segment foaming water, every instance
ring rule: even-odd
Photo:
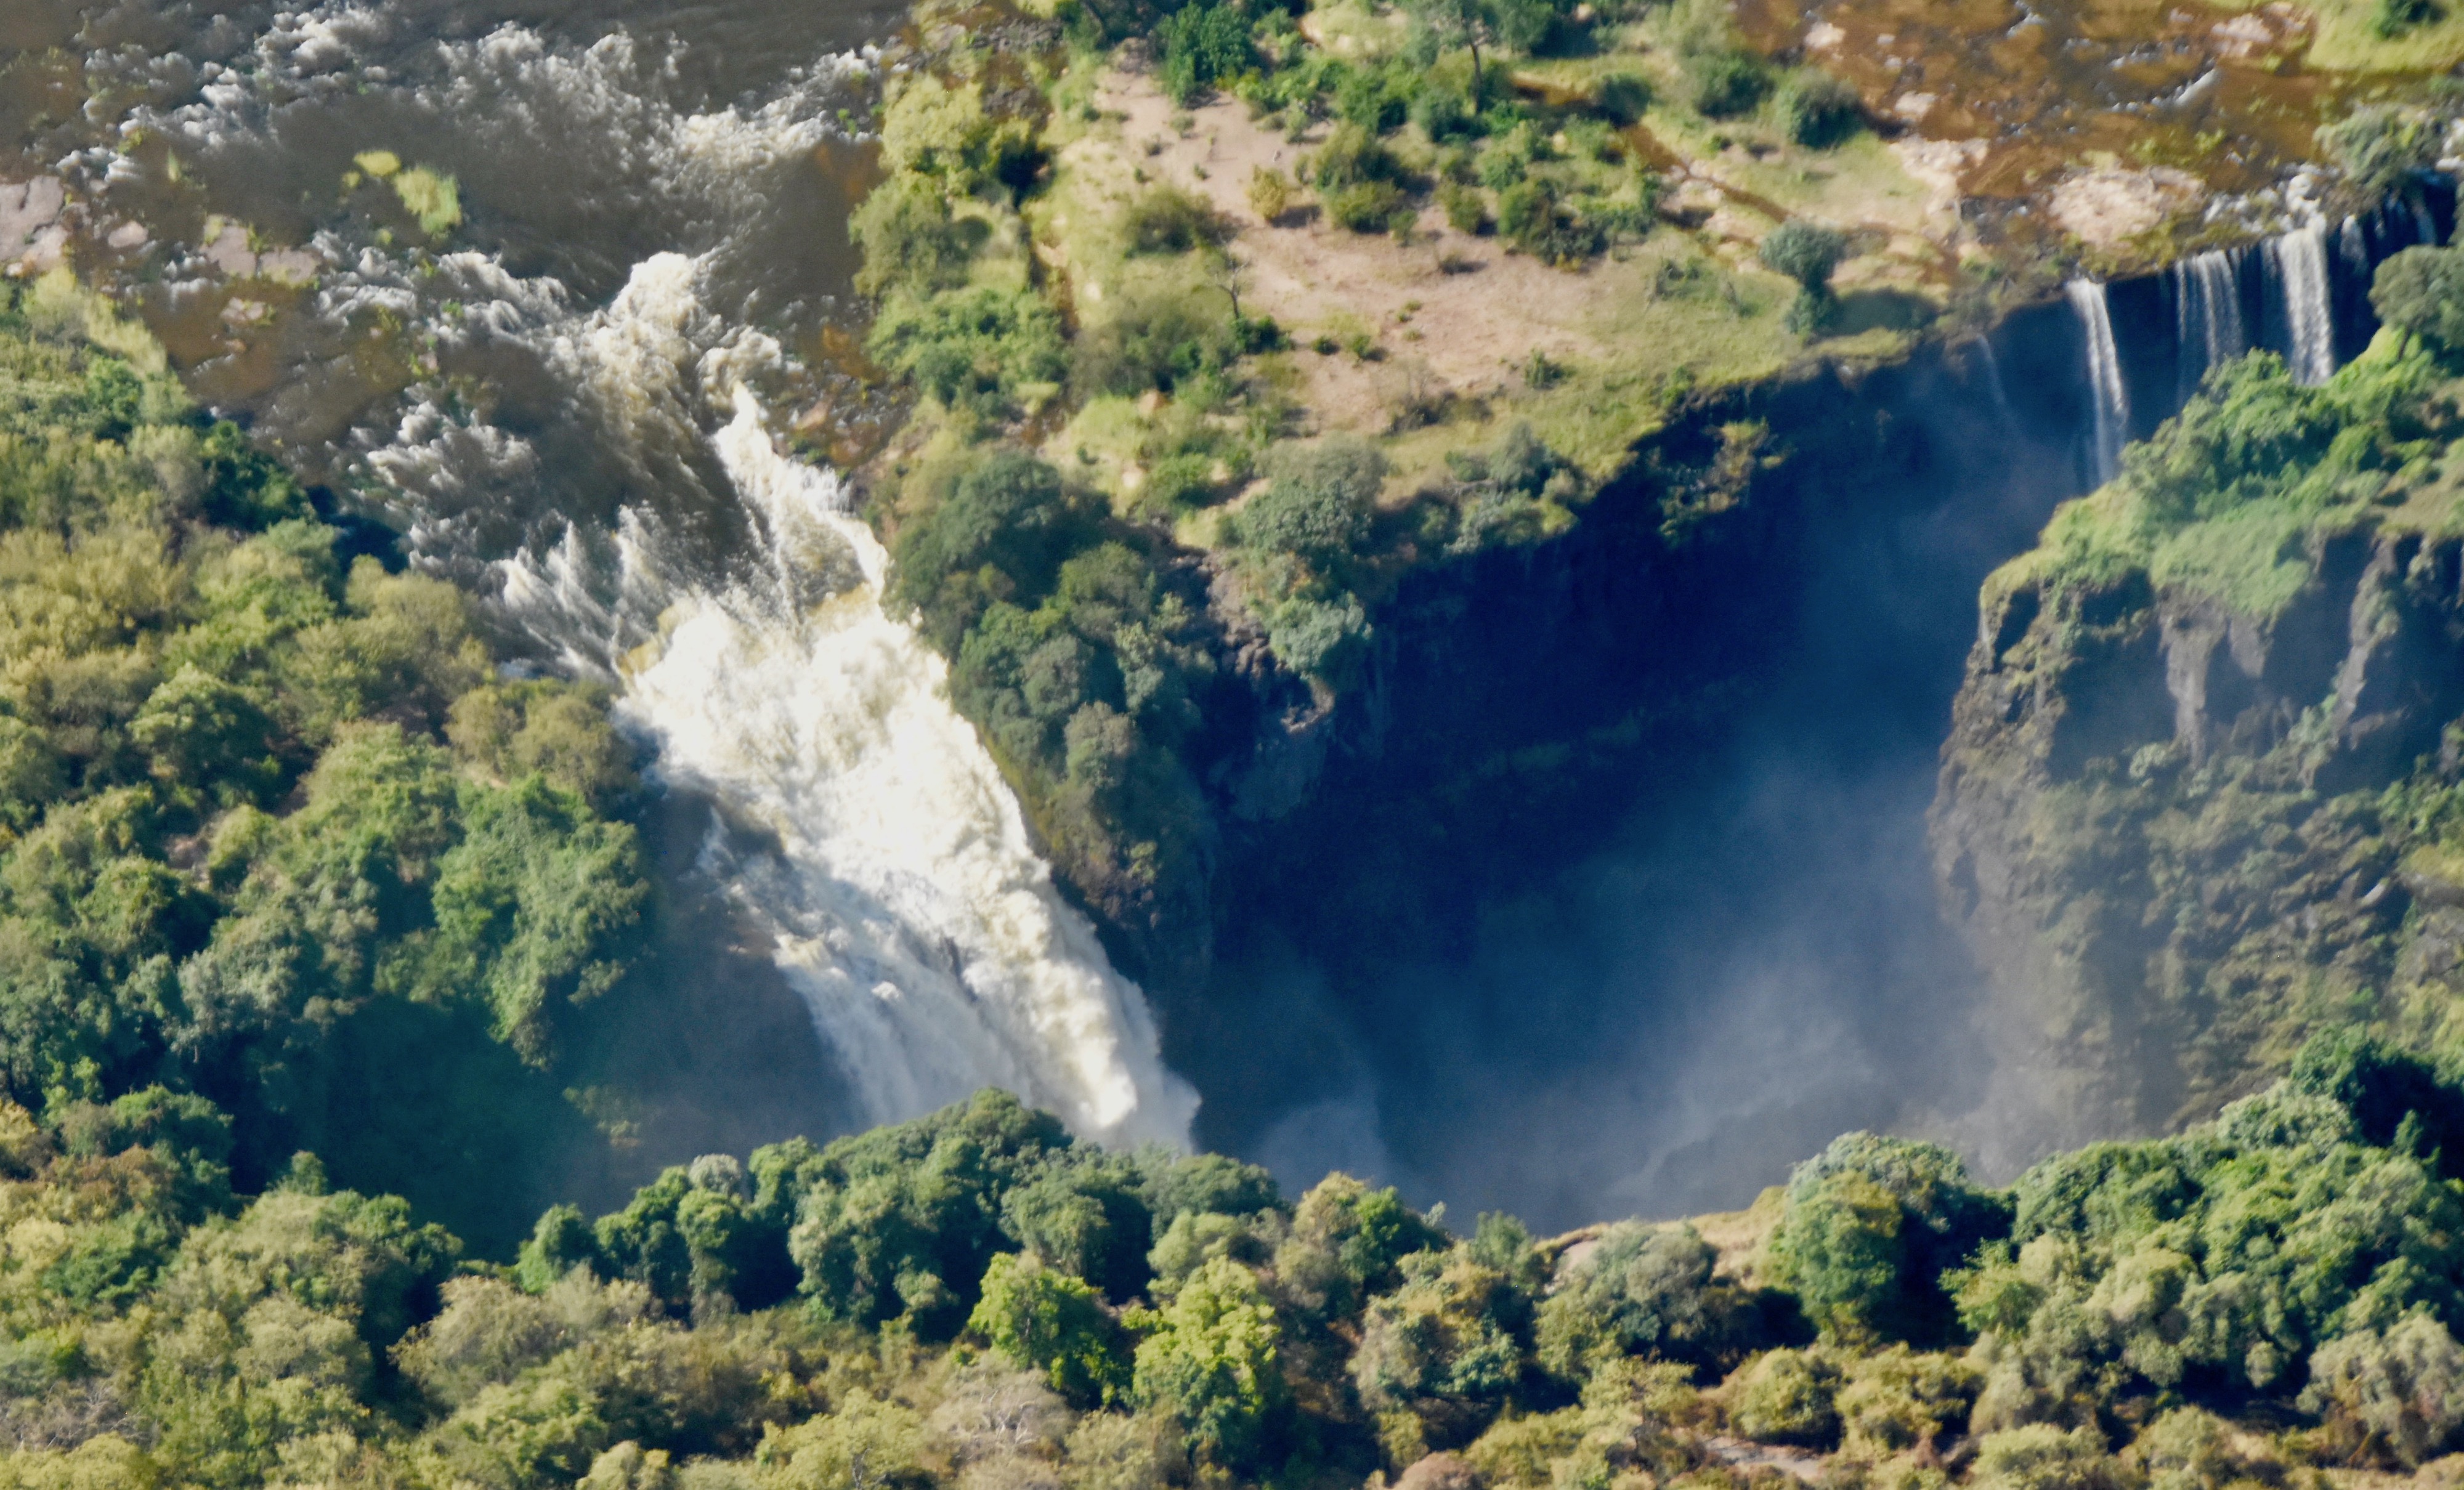
[[[806,1005],[867,1118],[884,1123],[916,1115],[988,1085],[1004,1087],[1102,1142],[1188,1144],[1197,1095],[1161,1063],[1158,1034],[1140,991],[1112,969],[1089,920],[1063,900],[993,759],[948,700],[946,663],[882,604],[889,559],[866,526],[847,514],[838,478],[779,453],[749,379],[777,374],[782,354],[767,336],[724,326],[697,299],[698,266],[672,253],[647,260],[607,308],[549,339],[545,355],[588,403],[619,455],[639,464],[676,462],[675,480],[712,481],[741,504],[743,559],[719,579],[685,559],[656,515],[628,509],[605,535],[572,526],[552,549],[525,552],[500,566],[504,601],[532,635],[553,641],[568,668],[615,678],[620,719],[655,748],[658,778],[715,802],[721,815],[701,858]],[[698,454],[715,467],[707,478],[684,469]],[[701,416],[719,411],[727,423],[705,432]]]
[[[808,355],[839,317],[852,262],[844,222],[869,158],[836,121],[864,97],[895,10],[849,3],[821,16],[786,0],[716,0],[688,9],[640,0],[361,0],[192,9],[133,0],[62,39],[87,55],[96,101],[80,117],[14,144],[66,183],[93,241],[127,221],[146,228],[117,259],[87,242],[80,267],[127,292],[172,340],[199,393],[282,447],[302,474],[396,529],[410,563],[466,584],[528,664],[606,680],[675,802],[707,802],[711,825],[691,880],[733,904],[737,937],[763,948],[803,1000],[864,1122],[896,1121],[998,1085],[1102,1141],[1188,1144],[1196,1094],[1162,1066],[1154,1019],[1035,852],[1019,803],[947,693],[945,664],[882,605],[887,556],[843,506],[837,477],[778,451],[763,409],[803,407],[832,383]],[[372,149],[458,179],[465,221],[429,242],[356,164]]]
[[[660,638],[626,660],[622,714],[658,745],[661,776],[712,796],[776,846],[749,857],[712,847],[745,911],[774,935],[778,964],[805,999],[867,1109],[884,1118],[925,1110],[997,1085],[1059,1114],[1078,1132],[1106,1141],[1187,1144],[1196,1093],[1161,1066],[1157,1034],[1138,991],[1111,969],[1089,922],[1063,901],[1030,842],[1017,802],[974,731],[948,703],[945,663],[881,605],[887,558],[865,525],[841,514],[836,480],[777,453],[751,393],[737,389],[736,418],[716,438],[720,459],[758,515],[773,572],[721,592],[691,592],[663,617]]]

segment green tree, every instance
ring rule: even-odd
[[[1385,474],[1384,459],[1375,449],[1353,437],[1336,435],[1309,447],[1278,447],[1265,463],[1270,483],[1240,510],[1238,523],[1243,541],[1255,547],[1293,555],[1320,567],[1335,567],[1350,558],[1368,537],[1372,507]]]
[[[1165,17],[1155,33],[1162,47],[1161,87],[1168,97],[1184,109],[1199,100],[1209,89],[1250,69],[1255,64],[1250,15],[1237,0],[1192,0]]]
[[[2464,250],[2418,246],[2405,249],[2380,264],[2374,274],[2370,296],[2373,309],[2384,323],[2430,342],[2438,351],[2452,355],[2464,348]]]
[[[1776,226],[1760,246],[1759,255],[1766,266],[1798,282],[1800,293],[1790,313],[1791,327],[1810,334],[1818,330],[1828,316],[1833,302],[1830,279],[1846,252],[1846,238],[1838,230],[1799,219],[1791,219]]]
[[[2007,1228],[2010,1215],[1999,1199],[1970,1183],[1958,1157],[1935,1145],[1854,1132],[1836,1141],[1819,1156],[1798,1167],[1788,1189],[1788,1206],[1771,1246],[1781,1280],[1795,1292],[1809,1318],[1829,1337],[1859,1344],[1893,1339],[1939,1340],[1952,1327],[1952,1307],[1936,1280]]]
[[[1264,1464],[1275,1415],[1285,1403],[1281,1329],[1253,1272],[1225,1258],[1203,1263],[1154,1318],[1154,1330],[1136,1348],[1133,1390],[1139,1406],[1171,1413],[1180,1423],[1196,1455],[1211,1464],[1235,1473]]]
[[[834,1142],[805,1170],[802,1217],[790,1236],[790,1251],[803,1273],[803,1292],[824,1316],[869,1326],[903,1315],[924,1339],[946,1339],[965,1324],[976,1301],[976,1289],[1001,1239],[998,1226],[1001,1197],[1049,1155],[1071,1142],[1055,1118],[1028,1110],[1005,1093],[989,1090],[926,1117]]]
[[[1689,1226],[1653,1226],[1628,1221],[1610,1227],[1580,1260],[1570,1266],[1539,1309],[1537,1339],[1540,1363],[1561,1378],[1580,1381],[1605,1360],[1638,1354],[1699,1364],[1714,1362],[1730,1346],[1742,1304],[1733,1287],[1714,1281],[1715,1251]]]
[[[983,1276],[980,1299],[968,1320],[968,1327],[1017,1366],[1039,1372],[1066,1400],[1082,1409],[1104,1405],[1128,1394],[1132,1366],[1123,1349],[1119,1328],[1104,1311],[1095,1291],[1080,1279],[1045,1265],[1034,1253],[1005,1253],[994,1258]]]

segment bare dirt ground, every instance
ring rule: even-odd
[[[1397,364],[1418,362],[1448,388],[1464,397],[1500,395],[1521,388],[1520,366],[1535,349],[1557,361],[1602,360],[1618,350],[1602,340],[1620,303],[1643,293],[1649,266],[1603,264],[1586,272],[1566,272],[1505,251],[1495,239],[1453,230],[1434,206],[1423,209],[1408,246],[1387,235],[1358,234],[1331,224],[1311,205],[1287,212],[1281,226],[1263,223],[1247,202],[1248,182],[1259,167],[1293,174],[1301,157],[1323,141],[1323,124],[1297,141],[1254,124],[1239,101],[1220,100],[1190,112],[1185,134],[1172,124],[1177,110],[1147,77],[1115,72],[1106,76],[1096,106],[1123,116],[1116,143],[1090,138],[1085,145],[1121,152],[1129,166],[1200,194],[1240,230],[1234,252],[1246,265],[1244,309],[1271,315],[1304,345],[1322,333],[1341,340],[1356,326],[1373,331],[1388,355],[1384,364],[1341,356],[1303,358],[1309,383],[1302,399],[1328,427],[1355,427],[1375,423]],[[1462,272],[1441,270],[1450,257]]]
[[[1292,398],[1313,432],[1344,428],[1375,436],[1396,431],[1397,409],[1416,401],[1446,409],[1441,425],[1411,432],[1389,448],[1401,468],[1435,467],[1442,450],[1485,443],[1507,421],[1528,418],[1551,445],[1604,476],[1660,418],[1659,389],[1680,373],[1700,384],[1768,376],[1806,350],[1777,314],[1795,287],[1759,265],[1755,246],[1781,217],[1794,212],[1850,229],[1855,250],[1835,281],[1841,290],[1919,298],[1957,249],[1956,186],[1947,172],[1912,170],[1901,153],[1870,137],[1820,155],[1742,139],[1692,140],[1654,124],[1683,163],[1668,170],[1667,226],[1582,267],[1561,270],[1449,226],[1434,204],[1423,208],[1408,239],[1353,232],[1329,222],[1308,196],[1271,224],[1249,205],[1249,182],[1263,168],[1293,176],[1329,129],[1321,123],[1296,139],[1265,126],[1234,99],[1179,111],[1142,70],[1115,65],[1095,80],[1087,128],[1059,151],[1053,214],[1040,234],[1047,261],[1065,272],[1082,315],[1154,264],[1123,260],[1098,229],[1153,184],[1168,184],[1202,197],[1232,228],[1233,286],[1246,314],[1271,316],[1294,340]],[[1901,343],[1894,330],[1826,341],[1834,355],[1886,355]],[[1560,371],[1536,387],[1527,375],[1536,352]]]

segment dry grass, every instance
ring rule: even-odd
[[[1244,105],[1224,99],[1181,114],[1144,77],[1114,70],[1076,84],[1097,120],[1075,118],[1035,223],[1047,265],[1064,274],[1082,318],[1100,318],[1131,284],[1179,274],[1181,294],[1221,295],[1192,262],[1128,258],[1111,225],[1126,203],[1157,182],[1199,194],[1236,226],[1230,245],[1243,311],[1272,316],[1293,338],[1288,389],[1312,432],[1343,428],[1387,440],[1401,492],[1441,468],[1443,451],[1482,444],[1520,418],[1595,475],[1609,475],[1660,420],[1672,378],[1702,386],[1770,376],[1804,351],[1779,322],[1792,287],[1757,265],[1753,249],[1775,220],[1759,203],[1846,226],[1870,252],[1842,268],[1840,286],[1922,296],[1958,231],[1956,217],[1879,142],[1863,138],[1835,152],[1743,147],[1750,126],[1732,126],[1727,151],[1675,115],[1652,119],[1719,208],[1693,232],[1669,226],[1578,271],[1558,270],[1447,226],[1434,204],[1423,208],[1408,243],[1332,226],[1308,198],[1270,226],[1248,204],[1248,183],[1260,168],[1292,173],[1323,130],[1295,141],[1250,120]],[[1139,414],[1109,404],[1088,408],[1050,443],[1053,452],[1115,489],[1133,457]],[[1353,35],[1354,52],[1373,44],[1375,20],[1342,8],[1311,11],[1331,37]],[[1905,342],[1887,329],[1824,349],[1877,356]],[[1566,371],[1560,382],[1536,389],[1523,376],[1535,349]],[[1371,350],[1309,351],[1319,339]],[[1631,55],[1584,72],[1633,70]]]

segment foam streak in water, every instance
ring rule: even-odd
[[[2082,324],[2093,409],[2092,433],[2095,481],[2100,485],[2112,479],[2118,471],[2119,455],[2126,432],[2129,409],[2109,313],[2106,289],[2101,282],[2075,278],[2066,285],[2066,294]]]
[[[1060,1113],[1077,1132],[1105,1141],[1187,1142],[1196,1095],[1161,1065],[1157,1034],[1138,990],[1111,970],[1089,922],[1061,899],[988,753],[946,699],[946,664],[880,604],[887,558],[865,526],[840,514],[836,480],[776,453],[751,393],[737,389],[736,419],[716,436],[716,452],[763,531],[768,568],[721,593],[689,594],[663,618],[663,637],[630,660],[620,712],[659,745],[659,775],[710,795],[776,842],[776,855],[736,866],[741,904],[775,933],[777,962],[803,996],[873,1120],[900,1120],[993,1085]]]

